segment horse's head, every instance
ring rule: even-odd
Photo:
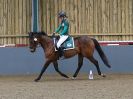
[[[42,36],[43,36],[47,35],[46,36],[48,35],[44,32],[29,32],[29,47],[31,52],[35,52],[37,47],[37,46],[41,41]]]

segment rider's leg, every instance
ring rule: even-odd
[[[63,35],[61,36],[60,37],[60,38],[57,44],[57,48],[59,48],[64,41],[69,37],[64,35]]]
[[[65,35],[61,36],[60,37],[60,38],[57,44],[57,47],[59,51],[60,57],[63,56],[64,52],[64,48],[61,47],[61,44],[69,37],[67,36],[63,36]]]

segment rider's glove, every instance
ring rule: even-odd
[[[55,37],[55,31],[52,35],[52,37]]]

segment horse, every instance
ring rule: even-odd
[[[76,55],[78,55],[78,66],[73,76],[73,78],[76,78],[80,70],[83,65],[83,59],[86,58],[92,62],[96,67],[99,76],[100,74],[103,77],[105,77],[105,75],[101,73],[101,71],[99,67],[98,61],[94,58],[93,53],[94,55],[94,50],[96,49],[100,56],[104,64],[109,68],[111,68],[111,65],[110,65],[108,60],[101,47],[100,46],[100,45],[96,39],[88,37],[89,36],[82,36],[78,37],[75,37],[74,39],[75,47],[74,49],[66,50],[64,53],[64,59],[66,59],[72,57]],[[44,51],[44,56],[46,60],[46,61],[39,75],[34,81],[36,81],[36,82],[40,80],[43,74],[46,70],[51,62],[52,63],[53,63],[55,70],[62,76],[66,78],[70,78],[68,76],[60,71],[58,67],[58,60],[60,59],[58,51],[55,51],[55,47],[54,43],[53,38],[49,37],[46,32],[29,32],[29,48],[31,52],[35,52],[39,44],[43,49]]]

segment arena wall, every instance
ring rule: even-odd
[[[27,42],[27,32],[31,31],[31,21],[32,3],[31,5],[32,1],[33,0],[0,0],[0,44],[27,44],[28,40]]]
[[[24,74],[22,75],[31,74],[36,74],[40,73],[40,72],[45,61],[45,60],[42,48],[39,47],[35,53],[30,53],[28,47],[24,47],[14,48],[8,47],[10,48],[0,48],[0,75],[15,75]],[[112,67],[111,69],[108,68],[104,65],[97,52],[95,51],[94,57],[99,61],[100,68],[103,73],[133,73],[133,63],[132,58],[133,60],[133,55],[132,50],[133,52],[133,47],[131,46],[103,46],[102,48],[107,56]],[[59,63],[59,69],[65,73],[73,74],[74,73],[76,69],[78,64],[78,59],[76,55],[75,57],[65,60],[58,61]],[[94,73],[98,73],[96,71],[96,67],[89,61],[86,59],[84,59],[84,63],[80,73],[89,73],[90,69],[93,70]],[[46,72],[46,74],[51,73],[55,74],[56,73],[52,64],[51,63]]]

